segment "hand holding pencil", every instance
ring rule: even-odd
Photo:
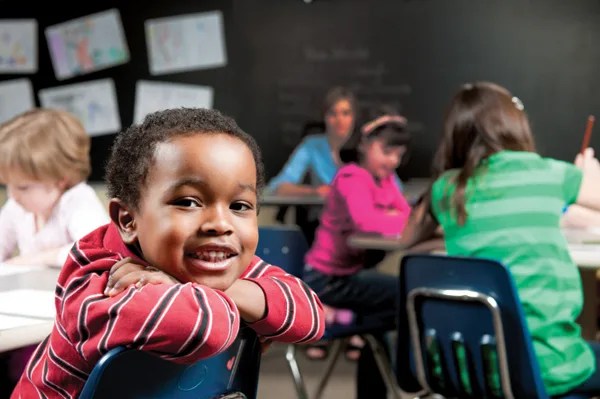
[[[586,148],[588,148],[591,137],[592,130],[595,120],[595,116],[593,115],[589,115],[587,120],[586,129],[584,135],[580,152],[580,154],[583,154]]]
[[[595,157],[594,149],[589,147],[592,131],[593,126],[595,121],[595,117],[593,115],[589,115],[587,121],[586,128],[583,139],[581,148],[575,159],[575,165],[584,171],[584,175],[588,170],[588,173],[592,171],[596,174],[600,167],[599,161]]]

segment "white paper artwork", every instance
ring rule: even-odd
[[[129,62],[129,53],[119,13],[116,8],[105,11],[93,14],[48,27],[45,32],[56,77],[60,80]]]
[[[24,19],[22,20],[0,20],[0,73],[36,73],[38,68],[37,61],[37,28],[38,28],[36,20],[30,19]]]
[[[182,16],[146,20],[145,24],[146,38],[149,57],[149,67],[151,75],[157,75],[182,71],[223,66],[227,64],[222,13],[218,10],[204,13],[189,14]]]
[[[25,78],[19,78],[0,82],[0,124],[19,114],[35,107],[33,91],[32,85],[29,79]]]
[[[134,117],[135,123],[140,123],[147,114],[158,110],[182,107],[207,108],[212,108],[213,102],[213,87],[188,84],[162,82],[146,81],[142,80],[137,82],[136,87]]]
[[[40,101],[43,107],[63,109],[72,113],[78,117],[82,122],[88,134],[92,136],[115,133],[121,129],[121,124],[119,115],[114,83],[111,78],[103,79],[51,88],[43,89],[39,91],[39,95]]]

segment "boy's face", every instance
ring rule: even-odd
[[[157,146],[153,164],[150,168],[146,184],[142,190],[138,210],[132,211],[129,226],[121,220],[121,233],[126,243],[137,245],[146,261],[182,282],[195,282],[217,289],[225,290],[237,279],[249,264],[255,252],[258,240],[256,176],[255,162],[251,151],[241,140],[229,135],[217,133],[200,133],[191,136],[179,137]]]

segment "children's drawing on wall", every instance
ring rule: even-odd
[[[0,82],[0,124],[21,113],[33,108],[35,105],[32,85],[30,80],[26,78],[19,78]]]
[[[33,73],[37,72],[37,22],[32,19],[24,19],[22,20],[0,20],[0,73]]]
[[[149,72],[154,75],[198,69],[218,67],[227,65],[222,12],[217,11],[202,13],[189,14],[181,16],[152,19],[145,21],[146,39],[149,57]]]
[[[121,124],[119,115],[114,82],[111,78],[98,80],[39,90],[40,103],[44,107],[62,109],[72,113],[78,117],[82,122],[87,132],[92,136],[116,133],[121,129]]]
[[[205,108],[212,109],[213,101],[213,87],[188,84],[148,81],[140,80],[136,85],[134,120],[135,123],[141,123],[146,115],[153,112],[165,109],[184,107]]]
[[[57,79],[60,80],[129,62],[129,52],[124,33],[119,12],[116,8],[93,14],[48,27],[45,32],[55,73]]]

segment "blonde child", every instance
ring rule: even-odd
[[[65,111],[49,109],[35,109],[17,116],[0,126],[0,182],[6,186],[9,198],[0,211],[0,260],[4,263],[60,266],[64,263],[74,242],[109,220],[106,210],[92,188],[85,183],[90,171],[90,139],[79,120]]]
[[[331,185],[331,190],[327,198],[313,245],[307,254],[304,279],[317,293],[324,304],[337,308],[350,309],[360,317],[364,314],[388,316],[394,314],[398,298],[398,278],[365,267],[366,252],[350,248],[347,243],[348,236],[354,233],[374,233],[397,236],[402,232],[411,211],[396,182],[395,173],[407,148],[410,137],[405,128],[405,119],[397,115],[382,115],[355,132],[341,149],[340,158],[345,165],[337,173]],[[369,349],[365,345],[358,361],[357,380],[357,398],[386,398],[385,388],[371,354],[364,351]],[[392,328],[395,324],[393,315],[389,321]]]
[[[446,250],[451,255],[486,257],[499,260],[508,266],[515,281],[523,307],[546,389],[551,396],[574,392],[593,395],[600,394],[599,344],[587,342],[582,338],[576,320],[582,308],[582,286],[577,268],[569,254],[566,240],[560,228],[561,213],[565,204],[577,204],[600,210],[600,193],[597,189],[600,178],[600,166],[591,149],[576,157],[576,165],[539,156],[536,152],[527,116],[520,100],[503,87],[488,81],[463,85],[451,102],[445,117],[443,135],[435,157],[435,180],[429,195],[414,211],[414,217],[404,235],[407,244],[426,238],[439,226],[443,227]]]
[[[108,214],[92,188],[84,182],[90,173],[90,161],[89,157],[90,139],[80,122],[72,115],[64,111],[49,109],[35,109],[19,115],[0,125],[0,182],[6,186],[9,198],[0,211],[0,261],[13,264],[44,265],[60,266],[64,263],[74,242],[96,228],[108,222]],[[0,355],[0,362],[6,365],[8,372],[3,378],[8,379],[0,383],[0,391],[15,384],[34,347],[27,347]]]
[[[114,347],[125,346],[141,349],[180,363],[191,363],[224,351],[235,339],[243,320],[265,341],[308,342],[321,338],[324,327],[324,315],[319,299],[304,283],[275,266],[269,265],[254,255],[258,240],[258,196],[263,184],[263,169],[259,149],[253,138],[241,130],[234,121],[215,110],[181,108],[149,114],[142,124],[132,126],[117,136],[107,168],[107,182],[110,196],[109,212],[112,223],[101,227],[77,242],[59,277],[57,289],[57,315],[52,333],[37,349],[13,393],[13,398],[45,397],[50,398],[77,397],[89,372],[102,355]]]

